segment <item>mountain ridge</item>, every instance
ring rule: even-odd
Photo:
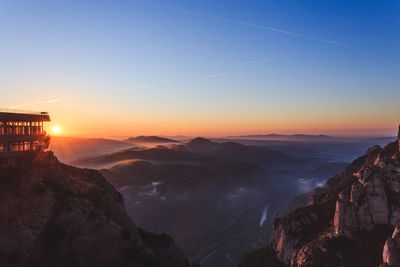
[[[164,137],[156,136],[146,136],[140,135],[142,136],[133,137],[129,138],[126,140],[127,142],[136,143],[179,143],[179,141],[172,139]]]
[[[294,164],[300,164],[305,161],[315,159],[299,158],[295,158],[279,151],[267,148],[262,148],[249,145],[245,145],[231,141],[225,142],[214,142],[204,138],[198,137],[184,144],[176,145],[160,145],[148,148],[134,148],[122,150],[114,153],[110,153],[94,157],[84,158],[74,163],[80,166],[93,166],[127,160],[138,160],[175,161],[183,161],[187,162],[198,161],[213,161],[224,160],[250,162],[255,162],[273,165],[279,165],[283,163]]]

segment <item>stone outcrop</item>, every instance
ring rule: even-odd
[[[331,220],[332,215],[319,205],[314,205],[312,206],[298,209],[291,213],[287,216],[274,222],[273,235],[271,245],[276,252],[278,259],[288,264],[295,261],[294,255],[300,246],[307,242],[311,241],[319,236],[320,233],[326,231],[330,220]]]
[[[399,228],[395,229],[392,238],[385,240],[393,228],[400,224],[400,127],[399,129],[398,139],[383,148],[376,146],[370,148],[365,155],[359,158],[352,163],[340,174],[329,180],[324,188],[317,189],[311,197],[307,207],[298,209],[275,221],[273,237],[270,246],[277,258],[287,266],[298,267],[336,266],[347,267],[377,267],[382,261],[382,244],[386,241],[383,256],[383,266],[399,266],[400,256]]]
[[[396,195],[400,192],[400,166],[399,162],[400,146],[400,128],[399,126],[398,140],[383,149],[378,146],[374,146],[367,151],[366,159],[360,170],[352,174],[357,180],[352,183],[351,187],[344,188],[339,194],[337,199],[334,220],[334,230],[337,235],[351,236],[355,232],[365,230],[371,230],[377,225],[398,225],[400,222],[400,216],[399,202]]]
[[[334,228],[337,235],[351,236],[352,233],[362,230],[371,230],[376,225],[385,225],[389,223],[389,212],[388,201],[384,185],[384,176],[391,177],[392,174],[386,173],[385,164],[380,159],[380,154],[383,150],[379,147],[372,147],[367,153],[367,158],[366,162],[360,170],[353,175],[358,178],[350,187],[339,193],[336,205],[334,220]]]
[[[0,158],[0,260],[1,266],[114,266],[161,267],[188,267],[189,263],[182,252],[175,244],[172,238],[166,235],[157,235],[138,229],[133,221],[126,213],[122,196],[97,171],[70,167],[59,162],[51,152],[37,152],[10,159]]]

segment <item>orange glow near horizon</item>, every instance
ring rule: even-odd
[[[121,138],[126,137],[142,135],[156,135],[173,136],[177,135],[188,136],[223,137],[238,135],[267,134],[309,134],[348,135],[368,135],[373,136],[392,135],[396,133],[397,125],[395,118],[390,121],[370,120],[352,117],[344,118],[329,118],[325,119],[317,118],[297,118],[292,119],[283,117],[279,119],[275,118],[254,118],[250,119],[242,118],[215,118],[211,119],[201,118],[186,119],[181,117],[178,119],[159,119],[139,116],[131,118],[115,118],[104,116],[100,118],[95,117],[88,119],[57,118],[58,121],[63,121],[63,128],[59,125],[50,125],[50,131],[55,135],[87,137]]]
[[[120,106],[108,109],[103,108],[110,106],[105,102],[89,99],[83,99],[77,103],[74,97],[70,96],[57,105],[44,105],[36,109],[48,111],[52,120],[57,122],[62,128],[58,134],[53,132],[52,128],[56,123],[51,123],[46,126],[48,132],[57,135],[67,136],[123,139],[127,137],[142,135],[153,135],[174,136],[178,135],[192,137],[200,136],[209,137],[222,137],[240,135],[265,134],[311,134],[377,136],[387,136],[396,134],[400,114],[398,110],[393,110],[389,105],[378,113],[373,110],[366,111],[359,109],[350,110],[343,108],[334,112],[329,108],[318,111],[318,107],[312,108],[295,110],[291,107],[284,108],[268,107],[259,110],[241,109],[234,112],[228,109],[211,110],[187,107],[178,107],[165,110],[157,106]]]

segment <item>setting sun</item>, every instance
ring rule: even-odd
[[[58,125],[56,125],[52,127],[52,132],[55,134],[60,134],[62,130],[62,128]]]

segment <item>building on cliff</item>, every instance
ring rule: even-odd
[[[31,112],[8,110],[0,110],[0,156],[5,156],[14,155],[18,153],[29,151],[42,151],[48,148],[50,142],[50,138],[44,129],[44,122],[50,122],[50,115],[46,112]]]

